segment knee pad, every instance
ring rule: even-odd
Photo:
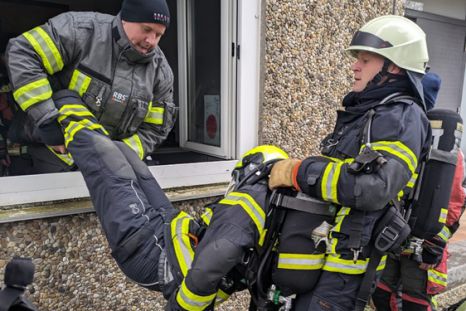
[[[137,180],[135,173],[131,166],[124,155],[111,139],[99,134],[91,135],[91,139],[98,158],[102,163],[109,171],[113,175],[119,178]]]

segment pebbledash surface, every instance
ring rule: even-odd
[[[260,102],[260,114],[259,143],[264,144],[269,143],[278,145],[295,157],[301,157],[318,152],[319,141],[331,131],[342,96],[350,89],[350,58],[345,56],[343,51],[355,30],[365,22],[379,15],[393,13],[394,3],[397,15],[402,13],[402,0],[363,0],[359,1],[305,0],[263,0],[262,5],[262,31],[263,35],[262,86]],[[110,255],[108,246],[94,213],[83,213],[78,215],[49,218],[0,224],[0,272],[2,276],[5,264],[14,254],[32,257],[37,268],[35,281],[31,287],[29,298],[42,310],[162,310],[165,302],[161,295],[142,288],[128,281],[119,270]],[[221,306],[219,310],[247,310],[249,299],[246,291],[238,294]],[[213,200],[213,198],[174,204],[192,213],[197,213],[204,204]],[[444,301],[460,299],[458,295],[451,297],[443,294],[438,301],[442,307]]]

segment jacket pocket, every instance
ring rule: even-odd
[[[126,137],[131,135],[135,133],[144,120],[148,112],[149,108],[149,102],[136,98],[131,100],[122,118],[118,131],[122,136]]]
[[[68,88],[77,92],[89,108],[95,113],[100,114],[104,109],[104,105],[110,93],[110,88],[111,80],[104,76],[81,64],[74,70]]]

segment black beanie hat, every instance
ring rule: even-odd
[[[124,0],[122,4],[121,11],[121,19],[128,22],[147,23],[156,23],[164,25],[168,28],[170,21],[170,15],[169,11],[168,6],[165,0]]]

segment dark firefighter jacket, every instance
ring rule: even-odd
[[[239,191],[231,192],[218,202],[207,207],[205,212],[202,216],[203,221],[209,226],[195,250],[194,258],[191,268],[187,273],[176,296],[176,307],[171,305],[172,309],[191,310],[203,310],[215,303],[220,303],[228,298],[228,294],[219,289],[220,282],[225,275],[244,259],[244,256],[249,249],[261,247],[265,234],[264,228],[266,217],[265,203],[268,190],[266,182],[259,182],[252,185],[243,185]]]
[[[416,177],[417,166],[430,145],[430,125],[422,108],[414,102],[408,103],[394,101],[379,105],[384,98],[395,93],[410,95],[411,91],[407,80],[402,80],[376,87],[371,87],[360,93],[349,93],[344,100],[345,110],[338,111],[336,124],[333,132],[325,138],[321,144],[322,155],[307,158],[294,170],[293,179],[295,186],[308,195],[328,201],[340,206],[330,237],[330,244],[324,270],[349,274],[360,274],[365,272],[370,252],[369,244],[375,223],[389,202],[402,196],[413,184]],[[369,167],[359,172],[351,172],[350,166],[370,141],[371,149],[381,153],[387,162],[379,167]],[[368,113],[372,108],[375,113],[372,119],[372,124],[369,136],[363,133],[368,121]],[[383,259],[378,269],[383,269],[385,263]]]
[[[24,33],[20,36],[11,40],[7,48],[7,64],[16,102],[26,112],[36,126],[48,124],[57,118],[58,112],[51,97],[53,92],[62,89],[69,89],[78,92],[88,108],[109,133],[112,139],[122,140],[134,150],[142,158],[153,151],[167,136],[173,125],[175,109],[173,102],[173,74],[159,46],[147,55],[142,55],[133,48],[124,31],[120,17],[90,12],[67,12],[51,19],[45,24]]]

